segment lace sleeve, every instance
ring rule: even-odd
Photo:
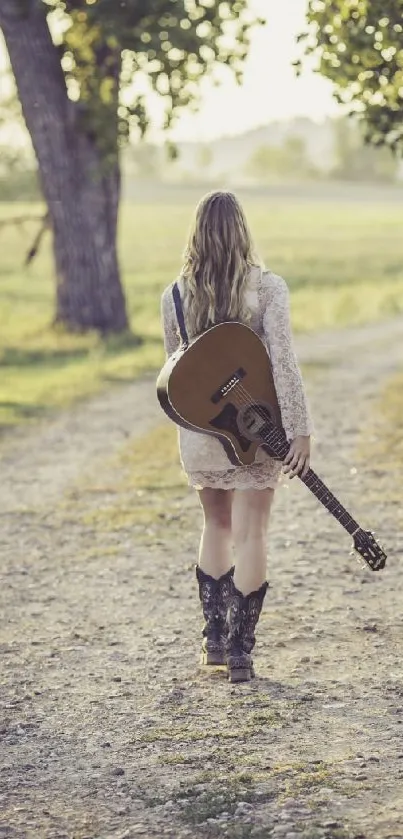
[[[178,349],[180,342],[180,338],[178,332],[178,328],[172,293],[172,286],[169,286],[163,293],[161,300],[161,315],[164,339],[164,345],[167,356],[171,355]]]
[[[267,275],[262,279],[265,286],[265,307],[263,317],[264,336],[271,360],[275,385],[282,418],[283,426],[289,440],[301,435],[306,436],[310,435],[313,431],[309,408],[305,394],[302,379],[294,349],[290,320],[288,287],[282,278],[272,274]]]

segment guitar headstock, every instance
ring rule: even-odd
[[[369,531],[365,531],[360,528],[354,535],[354,548],[374,572],[382,569],[385,567],[387,556],[382,547],[376,540],[373,534]]]

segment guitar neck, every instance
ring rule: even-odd
[[[301,481],[306,485],[326,509],[334,516],[350,535],[354,535],[359,528],[359,524],[355,521],[345,508],[314,471],[310,468],[304,478],[299,476]]]
[[[354,535],[359,528],[359,524],[355,521],[345,508],[316,473],[310,468],[304,478],[298,476],[301,480],[315,496],[320,502],[336,519],[345,529],[350,535]],[[289,450],[290,445],[276,426],[267,424],[262,430],[261,435],[270,450],[274,452],[279,459],[284,460]]]

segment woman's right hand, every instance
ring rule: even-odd
[[[298,435],[291,443],[289,451],[284,461],[283,473],[288,475],[290,479],[298,475],[302,478],[306,476],[310,466],[310,436],[306,436]]]

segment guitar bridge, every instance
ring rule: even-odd
[[[245,376],[246,372],[243,368],[239,368],[213,395],[210,400],[215,404],[219,403],[224,397],[228,395],[231,391]]]

